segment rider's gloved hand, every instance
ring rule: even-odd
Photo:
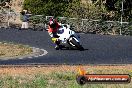
[[[53,37],[53,33],[49,33],[50,36]]]

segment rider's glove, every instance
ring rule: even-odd
[[[53,33],[49,33],[50,36],[53,37]]]

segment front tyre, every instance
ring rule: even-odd
[[[71,44],[74,48],[75,47],[80,50],[83,51],[84,49],[80,44],[80,43],[75,40],[78,40],[74,37],[71,37],[73,38],[69,40],[70,46]]]
[[[84,51],[84,48],[81,46],[79,50],[82,51]]]

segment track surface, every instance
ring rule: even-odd
[[[0,65],[8,65],[15,64],[13,65],[25,64],[23,65],[32,64],[71,64],[69,65],[78,64],[132,64],[132,37],[127,36],[112,36],[104,35],[86,34],[80,34],[82,44],[85,49],[85,51],[71,50],[60,50],[56,51],[54,48],[54,44],[52,43],[48,34],[47,31],[38,31],[26,30],[8,29],[0,29],[0,41],[4,41],[18,43],[29,45],[32,47],[36,47],[47,50],[48,52],[48,54],[44,56],[40,57],[33,58],[29,58],[10,60],[0,60]]]

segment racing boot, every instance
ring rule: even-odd
[[[56,50],[59,50],[59,46],[57,44],[55,47]]]
[[[56,44],[55,49],[58,50],[61,48],[59,46],[60,42],[59,40],[56,40],[55,43]]]

